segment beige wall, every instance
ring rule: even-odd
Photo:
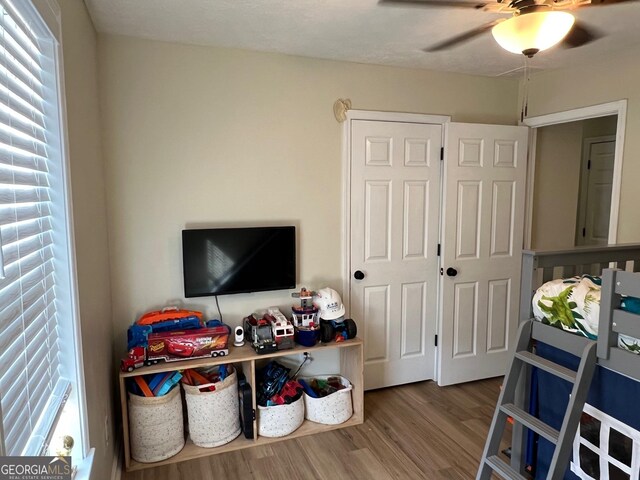
[[[583,143],[586,138],[616,135],[617,116],[603,117],[537,128],[533,215],[531,249],[560,249],[574,247],[575,241]]]
[[[99,36],[99,61],[107,179],[115,339],[123,352],[126,327],[146,310],[183,300],[180,233],[184,226],[234,224],[289,223],[299,227],[299,284],[317,288],[328,285],[341,289],[341,150],[342,126],[335,121],[331,108],[336,98],[351,98],[354,108],[452,115],[455,121],[515,124],[516,80],[487,78],[337,62],[227,49],[191,46],[111,36]],[[233,325],[255,309],[271,305],[290,306],[289,291],[220,297],[224,319]],[[210,318],[216,313],[213,299],[194,299],[186,304],[204,310]]]
[[[636,134],[640,129],[640,90],[637,85],[640,80],[640,53],[634,51],[603,61],[595,61],[586,66],[578,68],[570,68],[536,74],[532,77],[529,87],[529,116],[534,116],[557,112],[624,99],[628,99],[626,130],[618,234],[618,243],[640,242],[640,224],[637,220],[637,206],[640,202],[640,191],[637,187],[637,180],[640,176],[640,136]]]
[[[537,134],[532,237],[532,249],[548,249],[569,248],[574,246],[582,144],[583,126],[580,121],[539,128]]]
[[[80,311],[90,438],[90,445],[96,449],[92,478],[105,479],[110,477],[114,456],[114,422],[113,418],[114,380],[112,345],[111,296],[109,274],[104,177],[104,167],[101,150],[97,72],[96,33],[82,0],[64,0],[59,2],[62,12],[64,70],[66,93],[70,166]],[[108,422],[105,429],[105,418]]]

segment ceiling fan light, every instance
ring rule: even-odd
[[[557,44],[566,36],[573,26],[575,19],[570,13],[559,11],[538,11],[515,16],[494,26],[492,30],[492,34],[499,45],[509,52],[531,56],[539,51],[545,50]]]

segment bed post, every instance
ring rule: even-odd
[[[533,316],[532,312],[531,301],[534,292],[534,288],[536,273],[535,256],[535,252],[526,250],[522,254],[522,271],[520,297],[519,323],[529,320]]]
[[[617,346],[618,341],[617,334],[610,329],[611,322],[612,308],[619,308],[619,300],[616,301],[615,286],[617,269],[605,269],[602,273],[602,281],[598,338],[597,349],[597,354],[599,358],[607,360],[609,357],[609,352],[611,347]]]
[[[532,313],[531,300],[533,293],[536,274],[535,265],[535,252],[523,250],[521,277],[520,303],[519,310],[519,325],[528,320],[532,317]],[[516,471],[522,473],[525,467],[526,439],[526,431],[520,423],[515,422],[512,429],[511,456],[511,467]],[[525,410],[529,402],[530,392],[530,380],[531,370],[529,366],[525,364],[522,368],[521,374],[518,380],[514,395],[516,404],[525,406]]]

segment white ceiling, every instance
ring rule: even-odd
[[[434,7],[425,8],[388,6],[379,6],[376,0],[85,0],[96,28],[100,32],[191,44],[231,47],[328,59],[494,76],[507,74],[523,66],[523,56],[511,54],[501,49],[488,32],[468,43],[444,52],[424,53],[421,49],[502,16],[481,11]],[[576,18],[607,35],[593,43],[579,48],[567,50],[558,48],[538,54],[530,63],[530,67],[546,69],[586,64],[590,61],[608,57],[640,45],[640,2],[602,7],[584,8],[575,12]]]

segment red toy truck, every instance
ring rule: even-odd
[[[174,331],[149,334],[147,346],[139,346],[133,347],[121,362],[121,370],[130,372],[137,368],[147,365],[156,364],[161,361],[170,362],[195,358],[224,356],[228,354],[227,346],[229,333],[228,328],[223,326],[205,328],[183,331]]]

